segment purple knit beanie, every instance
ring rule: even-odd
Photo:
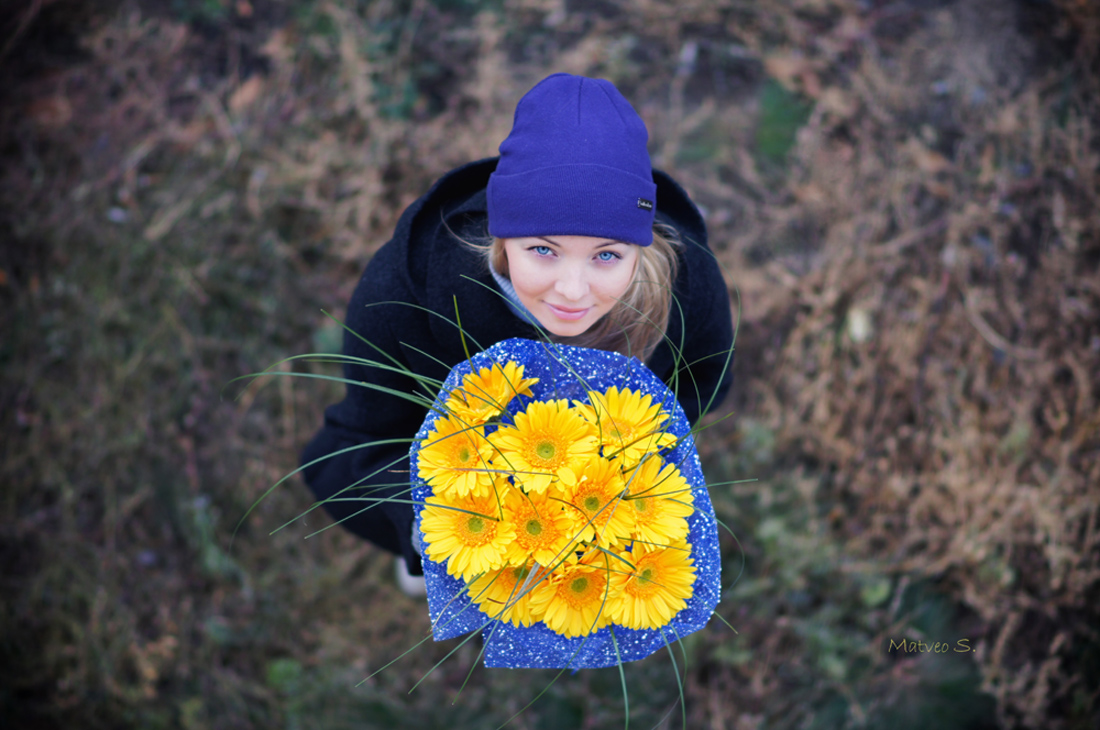
[[[500,159],[487,187],[489,233],[499,238],[557,235],[581,235],[611,239],[643,246],[651,245],[656,196],[647,144],[648,134],[643,121],[622,94],[608,81],[560,73],[551,75],[532,88],[517,104],[512,131],[500,146]]]

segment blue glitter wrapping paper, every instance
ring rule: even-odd
[[[522,411],[533,400],[567,399],[588,402],[586,390],[605,391],[614,385],[648,394],[671,415],[663,429],[681,439],[675,447],[662,455],[666,462],[676,465],[692,489],[695,510],[687,519],[696,575],[692,597],[663,630],[634,630],[619,626],[608,626],[584,637],[566,638],[539,621],[530,627],[517,627],[484,614],[465,594],[466,583],[447,574],[445,564],[423,558],[429,610],[434,639],[439,641],[481,630],[485,644],[485,664],[489,667],[524,668],[597,668],[642,659],[677,639],[704,628],[720,599],[720,557],[716,521],[687,418],[671,390],[638,359],[595,349],[555,345],[524,339],[508,339],[493,346],[454,367],[437,395],[434,408],[423,422],[410,453],[414,501],[421,505],[433,490],[418,477],[417,444],[431,433],[449,392],[461,384],[463,376],[492,365],[513,361],[525,366],[524,377],[540,379],[531,389],[533,397],[516,396],[506,410],[512,414]],[[418,509],[415,527],[423,543]]]

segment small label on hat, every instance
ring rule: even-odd
[[[653,202],[647,199],[639,198],[637,201],[637,207],[641,209],[648,210],[653,210],[654,206]]]

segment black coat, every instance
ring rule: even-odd
[[[510,311],[482,258],[455,238],[482,239],[486,236],[486,184],[497,163],[495,158],[468,164],[447,174],[402,214],[392,239],[379,249],[367,266],[349,304],[346,325],[361,337],[345,333],[344,354],[387,363],[386,353],[411,371],[442,381],[453,366],[467,357],[455,321],[456,305],[471,353],[511,337],[539,338],[535,329]],[[727,359],[732,343],[730,303],[726,284],[707,247],[703,218],[684,192],[669,176],[657,171],[657,220],[677,227],[684,241],[667,339],[681,347],[679,401],[693,424],[710,401],[712,409],[720,403],[732,383]],[[388,550],[404,556],[412,573],[420,573],[419,557],[410,543],[413,508],[409,502],[409,441],[350,450],[306,467],[302,473],[318,500],[325,500],[326,510],[352,532]],[[413,439],[427,411],[399,397],[351,384],[344,400],[326,409],[324,426],[304,450],[303,464],[354,446],[390,439]],[[407,393],[418,391],[416,380],[379,367],[345,366],[345,377]],[[660,343],[646,364],[666,382],[672,382],[676,363],[667,341]],[[395,499],[370,510],[364,496]]]

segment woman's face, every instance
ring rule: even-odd
[[[544,329],[555,335],[566,337],[582,334],[612,309],[628,288],[633,278],[638,256],[637,246],[612,240],[585,236],[559,235],[507,239],[503,242],[510,278],[520,301],[537,319]]]

